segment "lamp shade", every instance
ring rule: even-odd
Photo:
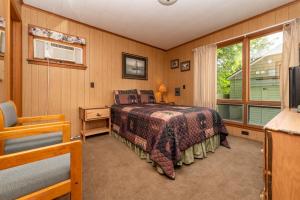
[[[159,92],[163,93],[168,91],[167,90],[167,89],[165,85],[163,84],[161,84],[159,88]]]

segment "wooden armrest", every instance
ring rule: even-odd
[[[82,141],[75,141],[73,142],[63,143],[46,147],[11,154],[0,156],[0,170],[11,168],[26,164],[58,156],[65,154],[70,153],[70,179],[67,180],[33,193],[20,198],[21,199],[53,199],[70,191],[72,199],[76,200],[82,199]]]
[[[49,126],[59,124],[66,124],[71,122],[67,121],[57,121],[59,122],[54,122],[44,123],[34,124],[20,125],[12,127],[5,127],[2,131],[1,129],[0,133],[3,131],[8,131],[22,129],[32,128],[36,127],[45,126]]]
[[[22,124],[23,123],[37,122],[42,121],[46,121],[55,120],[64,121],[65,119],[64,115],[62,114],[58,114],[60,115],[48,115],[42,116],[28,117],[24,117],[18,118],[18,123]]]
[[[78,141],[75,141],[64,143],[39,148],[31,150],[24,151],[16,153],[0,156],[0,170],[2,170],[34,162],[54,157],[69,153],[71,153],[71,157],[72,157],[72,153],[79,153],[79,150],[80,152],[82,147],[82,143],[80,140],[76,140]]]
[[[60,123],[56,124],[51,124],[43,126],[39,126],[23,129],[18,129],[0,132],[0,142],[4,140],[11,139],[19,138],[24,137],[35,135],[46,134],[48,133],[62,131],[62,133],[63,139],[62,137],[63,142],[67,142],[70,141],[70,124],[68,123]]]

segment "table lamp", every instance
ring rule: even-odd
[[[164,95],[167,91],[167,89],[165,85],[163,84],[162,83],[159,87],[159,91],[161,95],[161,102],[165,102],[164,99]]]

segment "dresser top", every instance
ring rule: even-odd
[[[300,135],[300,113],[297,113],[296,109],[286,109],[282,111],[268,123],[265,125],[264,129],[266,129],[274,131],[278,131],[290,134],[295,134]]]

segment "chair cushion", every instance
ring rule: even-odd
[[[115,104],[121,105],[128,104],[137,104],[138,102],[138,94],[136,89],[132,90],[115,90],[114,93]]]
[[[143,104],[145,104],[152,103],[150,104],[156,103],[155,95],[154,94],[153,90],[140,90],[138,91],[139,97],[139,102]]]
[[[14,139],[10,139],[5,141],[5,150],[4,148],[5,154],[13,153],[36,148],[43,147],[55,144],[61,143],[62,141],[62,132],[52,132],[54,133],[50,133],[44,134],[31,136]]]
[[[18,198],[55,184],[70,179],[70,154],[66,154],[64,155],[55,157],[31,163],[3,170],[0,170],[0,199],[10,200]]]
[[[13,126],[17,124],[17,114],[15,108],[14,103],[10,101],[6,102],[0,104],[0,108],[2,111],[4,118],[4,125],[5,127],[9,127]]]

